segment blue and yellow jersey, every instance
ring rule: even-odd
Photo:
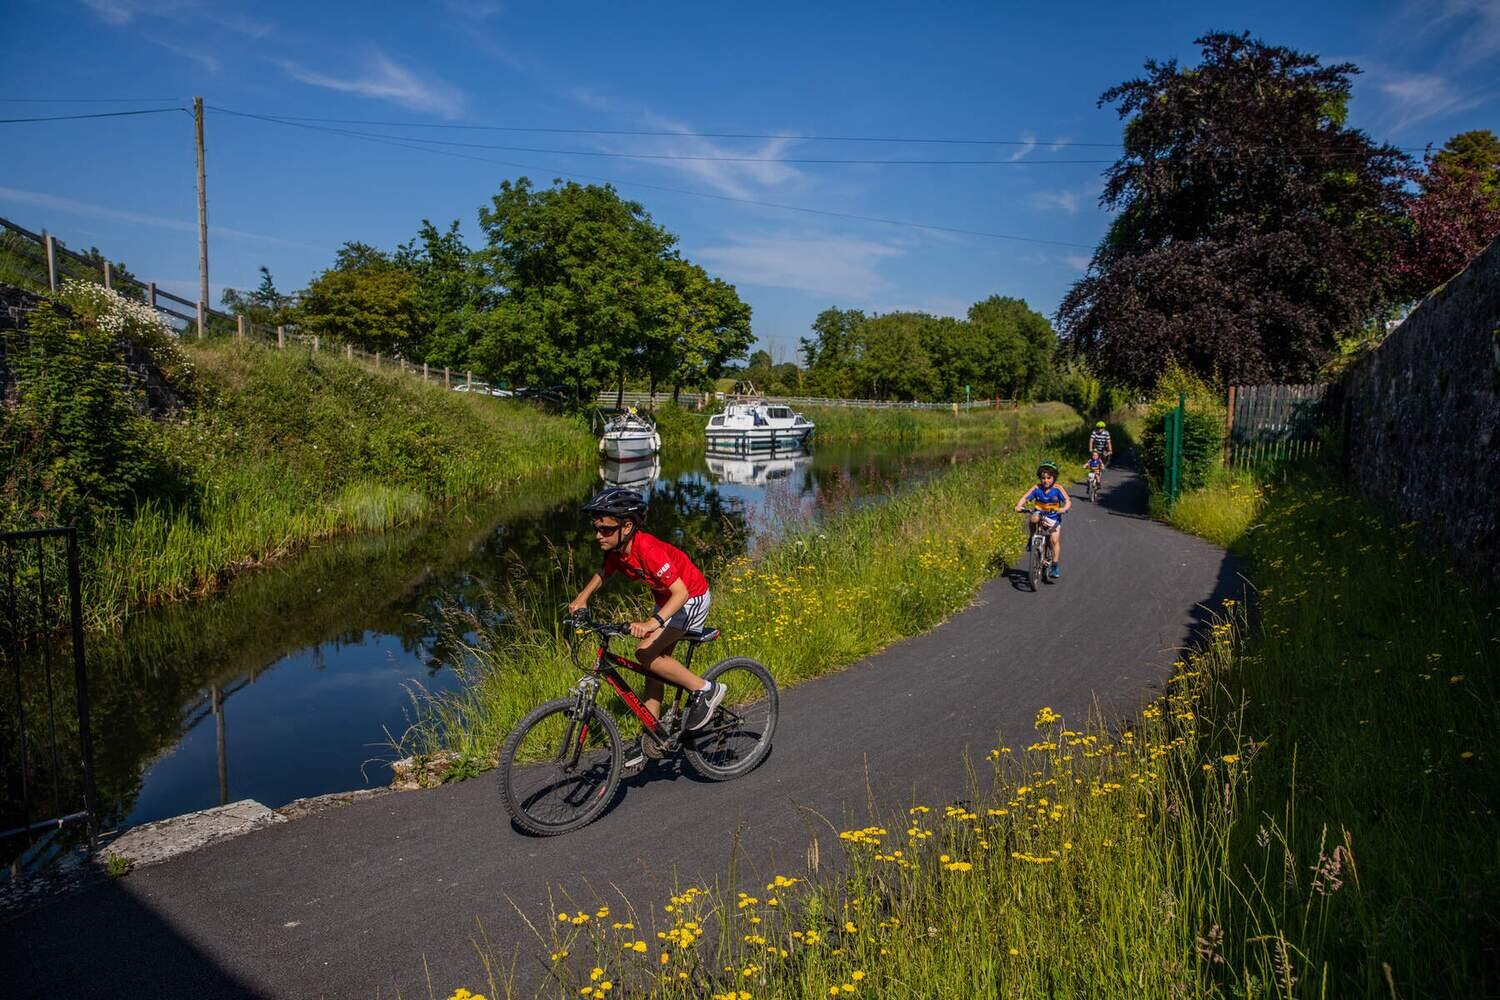
[[[1091,471],[1100,471],[1103,467],[1103,463],[1102,459],[1094,459],[1092,458],[1086,462],[1086,467]]]
[[[1039,486],[1033,487],[1026,497],[1025,503],[1041,511],[1050,513],[1054,516],[1060,518],[1060,512],[1065,503],[1065,496],[1062,489],[1055,485],[1046,489]]]

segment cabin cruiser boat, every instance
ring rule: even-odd
[[[623,461],[610,459],[605,459],[601,462],[599,474],[605,485],[623,487],[644,494],[660,476],[661,469],[659,456],[653,455],[643,460],[639,459]]]
[[[711,475],[720,483],[741,486],[764,487],[772,483],[792,479],[795,474],[809,466],[812,461],[812,454],[804,449],[793,449],[783,452],[778,450],[774,455],[718,454],[710,452],[705,455],[705,461]]]
[[[735,453],[805,449],[816,425],[784,404],[771,403],[754,393],[753,386],[747,386],[745,392],[735,395],[726,405],[724,412],[711,417],[705,429],[708,450]]]
[[[652,420],[632,408],[611,417],[605,422],[598,448],[602,457],[609,460],[620,461],[640,460],[659,453],[661,445],[660,437]]]

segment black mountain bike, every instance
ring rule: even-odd
[[[639,665],[609,649],[611,639],[628,635],[628,623],[597,623],[586,609],[563,620],[574,663],[586,672],[567,697],[545,703],[522,719],[505,742],[498,765],[504,807],[518,827],[534,835],[547,836],[571,832],[591,822],[611,803],[622,776],[622,743],[616,720],[596,703],[602,682],[611,687],[642,725],[642,749],[650,760],[680,754],[685,765],[706,781],[723,781],[741,776],[756,767],[768,754],[778,717],[779,694],[768,668],[750,658],[734,657],[717,662],[703,677],[728,687],[728,694],[710,719],[699,729],[685,732],[684,690],[669,685],[670,706],[659,720],[645,706],[615,668],[623,666],[643,673]],[[696,648],[719,637],[718,629],[687,630],[684,665],[690,669]],[[589,636],[598,640],[592,664],[585,666],[580,652]]]

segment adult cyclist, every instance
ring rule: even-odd
[[[728,692],[726,686],[701,679],[671,655],[686,630],[704,627],[712,595],[703,575],[683,551],[641,530],[647,503],[639,493],[622,487],[608,487],[584,504],[581,511],[590,516],[597,543],[604,554],[604,563],[569,605],[569,613],[581,611],[609,576],[619,575],[646,583],[656,603],[656,611],[646,620],[629,624],[630,634],[641,640],[634,655],[646,674],[644,703],[654,716],[660,717],[665,681],[690,692],[686,708],[685,728],[690,731],[703,727]],[[640,742],[626,751],[626,767],[633,770],[645,764]]]
[[[1100,454],[1105,464],[1110,462],[1113,453],[1111,435],[1103,420],[1097,422],[1089,438],[1089,450]]]
[[[1071,508],[1071,499],[1066,490],[1056,482],[1059,472],[1057,464],[1049,460],[1040,464],[1037,470],[1038,483],[1016,502],[1015,511],[1020,514],[1028,506],[1033,509],[1029,519],[1033,532],[1039,523],[1047,535],[1051,559],[1050,577],[1055,580],[1060,578],[1060,529],[1062,516]]]

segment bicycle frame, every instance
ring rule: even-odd
[[[580,682],[576,689],[579,696],[595,700],[598,687],[597,680],[602,678],[642,724],[645,729],[659,745],[669,746],[677,733],[661,733],[661,721],[646,706],[636,694],[633,688],[618,672],[617,667],[624,667],[646,676],[652,676],[642,665],[609,649],[606,641],[600,643],[593,671]],[[678,708],[685,690],[681,688],[664,681],[664,685],[675,688],[677,693],[672,699],[673,706]],[[684,665],[689,671],[697,643],[690,643]],[[578,744],[581,748],[587,736],[587,723],[580,728]]]

